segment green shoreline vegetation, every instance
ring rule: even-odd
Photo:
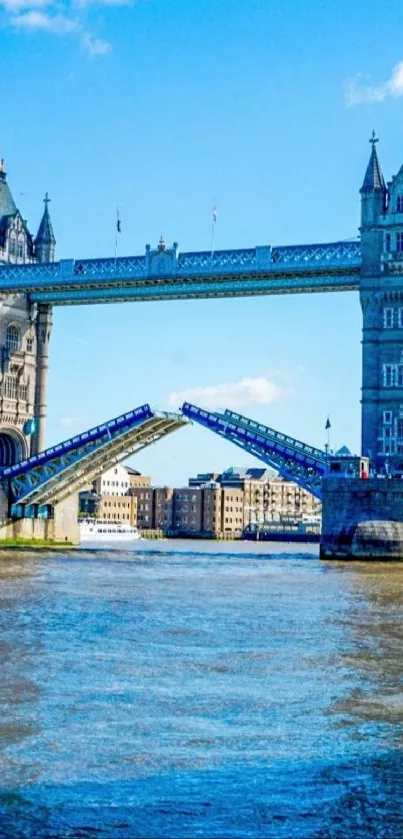
[[[42,549],[47,548],[52,549],[69,548],[78,547],[72,541],[58,541],[41,539],[19,538],[9,538],[7,539],[0,540],[0,551],[16,548],[29,548]]]

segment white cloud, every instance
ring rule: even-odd
[[[52,0],[4,0],[0,5],[4,7],[6,11],[13,13],[22,12],[20,11],[25,10],[32,9],[37,10],[41,8],[46,7],[52,4]]]
[[[373,102],[381,102],[390,97],[395,98],[403,96],[403,61],[400,61],[394,68],[389,79],[376,85],[366,84],[363,82],[364,76],[360,73],[354,78],[347,81],[345,92],[345,99],[347,107],[353,107],[361,104]]]
[[[134,0],[62,0],[20,0],[0,0],[0,11],[4,10],[6,24],[16,31],[46,32],[58,36],[75,36],[89,56],[104,56],[110,52],[112,47],[108,41],[100,38],[87,29],[87,25],[84,25],[83,15],[87,14],[83,6],[98,5],[114,7],[120,5],[131,5]]]
[[[254,378],[244,378],[237,382],[226,383],[204,387],[196,387],[177,392],[171,392],[168,398],[169,407],[177,409],[183,402],[187,401],[206,408],[214,409],[236,409],[251,404],[270,404],[277,400],[284,392],[279,386],[262,376]]]
[[[11,17],[10,22],[14,27],[35,30],[47,31],[59,35],[67,35],[78,30],[78,22],[60,14],[54,15],[48,14],[44,12],[36,10],[32,10]]]
[[[101,56],[106,54],[111,51],[112,47],[110,43],[94,37],[89,32],[84,32],[82,36],[82,43],[85,49],[89,55],[96,56]]]

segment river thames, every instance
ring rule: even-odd
[[[402,666],[403,564],[320,563],[316,546],[164,541],[136,543],[134,550],[74,551],[66,555],[10,554],[0,557],[0,837],[99,837],[105,839],[123,837],[304,837],[316,839],[401,836],[403,832],[401,793],[403,778],[403,703]]]

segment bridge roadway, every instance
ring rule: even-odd
[[[62,305],[136,301],[157,301],[173,299],[189,299],[358,290],[361,262],[361,244],[358,240],[321,244],[277,247],[263,246],[248,249],[179,253],[176,242],[169,250],[161,240],[157,249],[153,250],[148,245],[144,256],[74,260],[64,260],[46,264],[0,265],[0,299],[12,293],[26,293],[32,302]]]

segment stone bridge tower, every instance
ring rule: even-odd
[[[384,180],[377,153],[377,139],[373,133],[371,155],[361,190],[362,212],[361,230],[362,248],[362,271],[360,287],[360,295],[363,314],[363,371],[362,394],[362,453],[370,457],[372,464],[379,473],[403,476],[403,166],[387,185]]]
[[[30,304],[26,295],[22,294],[0,295],[0,465],[9,465],[42,449],[44,445],[46,410],[46,386],[49,345],[51,331],[52,313],[50,306]],[[36,238],[33,238],[13,199],[7,180],[4,163],[1,159],[0,166],[0,262],[19,264],[54,261],[55,252],[55,239],[49,212],[47,194],[45,200],[45,208]]]

